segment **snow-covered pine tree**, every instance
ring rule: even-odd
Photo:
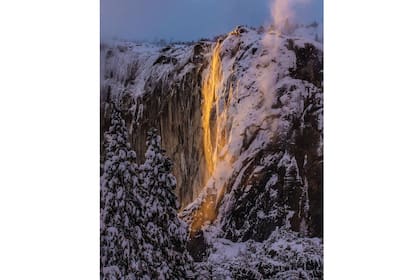
[[[143,277],[146,263],[142,259],[144,248],[143,231],[144,233],[142,213],[144,208],[143,197],[144,199],[144,193],[141,188],[138,165],[135,163],[136,155],[128,142],[128,133],[120,113],[115,107],[113,109],[110,128],[105,134],[105,153],[103,173],[101,177],[100,200],[101,211],[100,214],[100,269],[101,279],[105,280],[118,279],[149,279]]]
[[[178,218],[177,211],[179,207],[177,199],[174,192],[176,185],[175,177],[171,174],[172,166],[171,160],[165,155],[165,151],[161,147],[161,139],[156,129],[152,129],[148,132],[147,139],[147,150],[145,156],[145,162],[140,167],[142,174],[141,178],[144,186],[148,193],[146,201],[146,227],[145,238],[146,242],[150,244],[151,253],[148,259],[148,264],[149,276],[153,279],[188,279],[193,270],[192,260],[186,249],[187,235],[187,226],[183,221]]]

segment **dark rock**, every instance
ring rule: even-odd
[[[208,245],[205,239],[202,231],[198,231],[188,242],[187,245],[187,249],[191,256],[195,262],[199,262],[202,261],[207,258],[209,254],[208,249]]]
[[[172,63],[174,65],[178,63],[176,62],[178,62],[176,58],[170,57],[168,57],[163,55],[159,57],[153,64],[153,65],[160,64],[167,64]]]
[[[311,44],[305,43],[303,48],[299,47],[294,44],[293,40],[289,39],[288,42],[288,49],[294,51],[296,56],[296,69],[290,69],[290,73],[293,78],[304,80],[312,83],[317,86],[321,88],[323,83],[323,60],[322,53]]]

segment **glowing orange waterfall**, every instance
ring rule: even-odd
[[[212,110],[215,104],[217,109],[217,102],[218,98],[217,94],[222,78],[220,52],[221,46],[218,41],[213,51],[207,76],[204,80],[202,87],[202,115],[203,137],[204,152],[208,174],[211,178],[214,172],[217,161],[217,142],[219,138],[217,128],[217,119],[212,121]],[[197,231],[207,222],[211,222],[217,217],[216,206],[216,195],[212,191],[208,191],[199,208],[194,214],[193,222],[192,222],[189,235],[194,236]],[[216,128],[214,135],[215,143],[212,142],[212,125]]]
[[[221,78],[221,69],[220,50],[221,46],[218,41],[213,51],[209,70],[208,75],[204,82],[202,89],[202,98],[203,100],[202,111],[203,139],[205,158],[208,172],[210,176],[213,174],[215,166],[216,160],[216,149],[217,145],[213,146],[211,138],[211,113],[214,101],[217,101],[217,92],[220,84]]]

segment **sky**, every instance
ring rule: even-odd
[[[147,40],[152,41],[162,39],[170,41],[189,41],[212,37],[229,32],[237,25],[261,26],[270,22],[270,0],[101,0],[101,40],[118,39],[137,41]],[[292,8],[295,15],[295,21],[302,23],[309,23],[314,21],[323,22],[323,0],[297,0]]]

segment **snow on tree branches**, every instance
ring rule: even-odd
[[[147,150],[145,156],[145,162],[141,167],[143,187],[147,190],[148,196],[146,200],[146,240],[153,246],[149,247],[154,251],[150,257],[153,262],[149,266],[150,272],[153,279],[187,279],[192,271],[192,260],[186,249],[187,235],[187,227],[185,223],[178,218],[177,211],[179,206],[174,192],[176,185],[175,177],[171,173],[172,167],[172,163],[169,158],[165,156],[165,152],[160,145],[161,140],[157,133],[157,129],[152,129],[148,132],[147,139]]]
[[[101,201],[100,232],[101,266],[100,271],[101,279],[105,280],[170,279],[187,279],[192,272],[192,261],[186,250],[187,234],[186,224],[179,219],[177,215],[178,203],[174,191],[176,184],[175,177],[171,174],[172,162],[164,155],[164,151],[160,146],[160,137],[156,134],[156,130],[151,130],[148,134],[146,161],[140,168],[136,163],[136,153],[132,150],[128,140],[128,132],[120,112],[114,108],[109,130],[105,134],[105,159],[103,171],[101,178]]]
[[[108,131],[105,135],[105,159],[103,175],[101,177],[101,223],[100,227],[101,233],[100,239],[101,247],[101,279],[140,279],[139,276],[143,275],[145,270],[144,264],[141,260],[141,255],[144,245],[142,224],[143,222],[141,213],[144,206],[143,196],[144,196],[139,179],[139,169],[135,161],[136,155],[128,142],[128,133],[120,113],[114,109],[112,116],[111,125]]]

